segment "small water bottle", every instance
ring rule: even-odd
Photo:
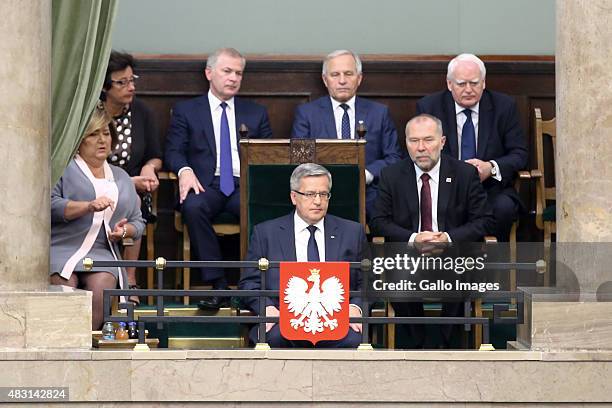
[[[118,340],[127,340],[128,338],[128,333],[126,329],[126,323],[124,322],[119,322],[119,326],[115,333],[115,339]]]
[[[129,339],[138,339],[138,333],[137,326],[137,322],[133,321],[128,323],[128,331]]]
[[[113,324],[112,322],[105,322],[102,329],[102,336],[103,340],[115,340],[115,334]]]

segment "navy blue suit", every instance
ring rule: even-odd
[[[219,191],[219,177],[214,175],[216,166],[217,154],[212,118],[207,94],[199,97],[177,103],[174,107],[165,147],[165,164],[168,169],[176,173],[183,167],[191,167],[206,192],[197,195],[191,190],[181,207],[183,216],[188,227],[195,260],[221,260],[220,249],[212,225],[212,219],[225,210],[239,218],[240,208],[239,179],[235,178],[235,191],[228,197]],[[272,135],[266,108],[252,102],[234,97],[236,136],[241,137],[237,129],[244,123],[249,129],[248,138],[266,138]],[[223,276],[223,269],[202,268],[202,276],[205,281],[213,281]]]
[[[485,89],[480,100],[476,158],[485,161],[495,160],[499,167],[503,181],[499,182],[492,177],[482,182],[493,210],[496,221],[495,234],[500,241],[507,241],[512,223],[517,217],[520,206],[520,199],[513,186],[518,171],[526,167],[528,158],[526,143],[520,123],[515,100],[507,95]],[[417,114],[426,113],[435,116],[441,120],[446,141],[443,152],[455,158],[459,158],[460,149],[458,142],[455,103],[450,91],[446,90],[422,98],[417,103]]]
[[[294,213],[264,222],[254,226],[247,255],[247,260],[257,260],[263,257],[271,261],[296,261],[294,221]],[[364,228],[361,224],[327,214],[324,219],[325,253],[325,261],[361,261],[368,253],[368,246]],[[261,289],[260,270],[253,268],[244,271],[238,286],[242,290],[254,290]],[[360,343],[361,335],[349,329],[349,336],[339,342],[319,342],[316,346],[328,347],[355,347]],[[264,289],[279,290],[280,274],[279,268],[270,268],[266,273],[266,285]],[[269,343],[275,347],[288,346],[287,341],[282,338],[276,324],[273,329],[267,334]],[[351,269],[350,280],[350,290],[359,290],[361,286],[361,270]],[[247,298],[243,300],[247,308],[259,315],[259,298]],[[278,308],[278,297],[264,298],[265,306],[273,305]],[[357,298],[351,298],[349,303],[361,306],[361,300]],[[257,326],[251,332],[251,339],[256,342]]]
[[[366,205],[367,213],[370,214],[377,194],[377,186],[380,173],[383,168],[400,160],[401,156],[397,140],[397,131],[391,119],[388,108],[382,104],[362,98],[356,96],[355,103],[355,123],[363,122],[367,129],[366,138],[367,143],[365,148],[366,158],[366,168],[375,178],[366,190]],[[328,95],[311,102],[298,106],[296,110],[292,130],[292,137],[299,138],[337,139],[336,127],[331,100]]]

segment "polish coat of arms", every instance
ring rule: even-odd
[[[281,263],[280,308],[280,327],[282,336],[291,340],[307,340],[313,343],[323,340],[340,340],[348,334],[348,297],[350,288],[348,263],[330,262],[326,263]]]

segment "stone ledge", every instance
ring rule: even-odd
[[[420,361],[424,362],[447,361],[477,362],[481,361],[496,362],[528,361],[605,362],[612,361],[612,351],[590,351],[548,352],[516,350],[502,350],[486,352],[466,350],[384,350],[365,351],[343,350],[281,350],[259,351],[251,349],[225,350],[174,350],[156,349],[146,352],[119,349],[115,350],[49,349],[20,349],[2,348],[0,352],[0,361],[91,361],[106,360],[177,360],[270,360],[337,361]]]
[[[243,351],[237,359],[198,359],[162,351],[139,353],[139,357],[151,355],[150,359],[128,359],[130,352],[120,351],[116,353],[117,360],[101,359],[96,355],[109,357],[114,353],[93,351],[90,360],[36,361],[23,359],[28,353],[7,353],[22,360],[0,360],[0,371],[11,374],[0,377],[0,386],[26,387],[55,386],[69,387],[71,401],[187,402],[192,401],[224,402],[337,403],[389,402],[470,403],[534,403],[538,402],[573,403],[612,402],[612,384],[609,380],[612,369],[612,360],[597,361],[596,353],[572,353],[574,360],[553,353],[546,361],[520,360],[526,353],[496,352],[487,353],[514,356],[517,360],[497,360],[483,361],[476,358],[479,353],[460,352],[455,355],[464,359],[447,360],[454,352],[415,352],[423,355],[436,354],[440,359],[419,360],[315,359],[312,353],[305,353],[302,359],[246,358]],[[53,352],[32,352],[32,357],[48,357]],[[399,358],[409,352],[397,352]],[[154,358],[163,355],[171,359]],[[69,357],[70,353],[63,352],[62,356]]]

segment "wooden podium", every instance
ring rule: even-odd
[[[355,165],[358,169],[358,214],[358,221],[365,226],[365,139],[344,140],[334,139],[241,139],[240,144],[241,170],[241,186],[240,243],[242,260],[246,256],[249,239],[249,218],[250,188],[249,184],[250,176],[250,167],[256,165],[298,165],[303,163],[312,162],[325,166],[330,165]],[[285,188],[289,183],[288,177],[282,186],[270,185],[269,188]],[[332,202],[334,199],[333,194],[336,180],[332,180]],[[288,194],[287,201],[290,205],[290,199]]]

